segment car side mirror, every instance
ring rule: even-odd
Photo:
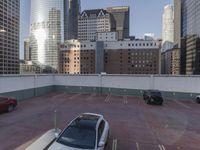
[[[103,141],[99,142],[99,146],[98,144],[99,147],[104,147],[105,143],[106,142],[101,142]]]
[[[56,140],[59,136],[59,133],[56,132],[55,135]]]
[[[54,135],[56,139],[59,137],[62,131],[59,129],[55,130],[55,131]]]

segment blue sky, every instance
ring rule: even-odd
[[[131,35],[135,35],[137,37],[141,37],[146,33],[155,33],[156,37],[161,37],[162,27],[162,14],[164,6],[164,5],[173,3],[173,0],[82,0],[81,3],[82,7],[81,5],[82,10],[86,9],[103,8],[111,6],[119,6],[123,5],[130,6],[131,11],[130,14],[130,33]],[[30,12],[30,0],[20,0],[21,4],[21,27],[20,32],[21,30],[20,37],[20,58],[23,58],[23,42],[24,38],[28,37],[29,33]]]

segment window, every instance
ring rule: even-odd
[[[98,144],[100,140],[104,130],[105,125],[105,121],[104,120],[102,121],[101,122],[98,129]]]

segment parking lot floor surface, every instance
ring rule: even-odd
[[[165,100],[163,106],[149,105],[145,104],[141,98],[128,96],[99,95],[95,94],[67,93],[54,93],[56,92],[28,99],[20,102],[17,108],[13,112],[0,114],[0,150],[23,150],[43,134],[54,127],[54,111],[57,110],[57,125],[60,129],[64,129],[70,121],[80,114],[85,112],[98,113],[104,115],[110,126],[110,136],[106,150],[200,150],[200,105],[192,101]]]

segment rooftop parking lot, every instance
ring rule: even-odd
[[[49,94],[20,102],[15,112],[0,114],[0,150],[23,150],[44,133],[54,127],[54,110],[57,110],[58,119],[57,123],[59,128],[62,129],[74,118],[80,114],[86,112],[98,113],[103,114],[110,124],[110,139],[106,150],[113,150],[114,146],[118,150],[200,150],[200,106],[194,102],[190,101],[181,101],[171,100],[165,101],[163,106],[147,105],[141,98],[125,96],[98,95],[94,94],[78,94],[56,93],[49,93]]]

